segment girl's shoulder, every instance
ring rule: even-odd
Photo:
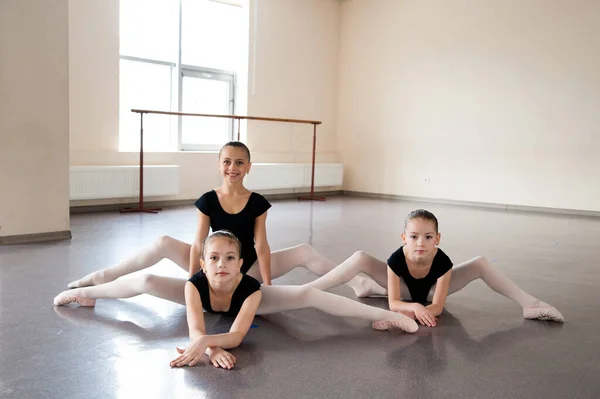
[[[449,256],[439,248],[438,248],[437,252],[433,260],[432,269],[435,269],[437,274],[441,276],[453,267],[453,264]]]
[[[387,261],[387,265],[398,275],[400,276],[404,275],[407,271],[407,265],[403,249],[403,245],[401,247],[394,251],[389,257]]]
[[[450,258],[441,248],[437,248],[437,252],[434,258],[434,261],[442,261],[446,262],[447,261],[451,263],[451,259]]]
[[[243,291],[251,293],[260,290],[260,283],[254,278],[246,274],[243,274],[242,280],[240,282],[238,286],[238,288],[242,287],[241,288]]]
[[[215,190],[211,190],[201,195],[197,200],[196,200],[194,204],[202,213],[206,214],[210,214],[212,208],[214,208],[215,204],[218,203],[218,199],[217,194]]]
[[[250,206],[253,210],[256,216],[260,216],[265,212],[272,206],[268,200],[262,195],[256,192],[252,191],[249,198],[248,202]]]

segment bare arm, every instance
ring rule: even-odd
[[[388,302],[390,309],[395,312],[401,312],[414,319],[413,303],[406,302],[401,300],[401,290],[400,277],[398,277],[392,269],[388,266],[387,270],[388,294]]]
[[[262,279],[264,285],[271,285],[271,251],[267,240],[266,229],[266,224],[267,212],[266,212],[256,218],[254,231],[255,241],[255,246]]]
[[[202,339],[206,347],[212,347],[217,346],[223,348],[235,348],[240,344],[250,328],[261,299],[261,292],[257,291],[251,295],[245,300],[228,333],[212,335],[206,335],[205,330],[204,318],[200,296],[197,289],[192,283],[188,282],[185,287],[187,314],[190,338],[193,341],[198,339]]]
[[[235,348],[240,344],[250,328],[261,299],[261,292],[258,291],[249,296],[244,302],[229,332],[227,333],[212,335],[207,335],[205,331],[205,326],[201,300],[198,291],[194,285],[188,282],[185,287],[185,292],[189,333],[192,343],[185,349],[178,349],[180,355],[170,363],[172,367],[188,365],[192,366],[197,363],[205,352],[210,354],[210,348]]]
[[[201,299],[198,290],[190,281],[185,284],[185,291],[186,309],[189,332],[189,336],[192,341],[205,335],[204,313]]]
[[[433,316],[439,316],[442,312],[444,308],[446,299],[448,294],[449,286],[451,278],[452,269],[448,270],[444,275],[437,279],[436,286],[432,303],[425,308],[430,311]]]
[[[204,343],[207,347],[218,347],[228,349],[238,347],[248,332],[251,326],[262,297],[262,293],[260,291],[256,291],[245,300],[228,333],[209,335],[204,335],[203,339]]]
[[[388,299],[390,310],[401,313],[418,321],[423,325],[434,327],[436,324],[436,318],[428,308],[418,303],[401,301],[401,290],[400,279],[388,265]]]
[[[210,228],[210,218],[206,215],[200,211],[198,211],[198,218],[197,229],[195,237],[190,250],[190,261],[188,269],[188,276],[191,277],[200,270],[200,263],[202,243],[207,236]]]

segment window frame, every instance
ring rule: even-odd
[[[235,72],[203,67],[188,65],[180,65],[179,78],[179,86],[178,111],[182,113],[183,105],[183,78],[188,77],[217,80],[229,83],[229,101],[228,114],[233,116],[235,108],[235,92],[236,76]],[[181,121],[183,117],[179,115],[178,120],[178,138],[177,142],[179,151],[218,151],[223,145],[207,144],[191,144],[182,142],[182,129],[183,125]],[[226,142],[234,140],[234,119],[228,119],[229,128]],[[199,117],[187,116],[187,118],[203,118]]]
[[[236,103],[236,73],[233,71],[224,70],[203,66],[182,64],[182,17],[183,1],[178,0],[178,23],[177,27],[178,31],[177,40],[177,62],[172,62],[120,54],[120,59],[125,60],[151,64],[163,65],[171,68],[170,93],[169,103],[171,112],[173,112],[175,105],[178,112],[182,112],[183,100],[183,77],[194,77],[224,81],[229,83],[229,98],[230,98],[228,110],[229,115],[234,115]],[[220,149],[222,145],[208,144],[204,143],[196,144],[182,143],[182,116],[178,116],[173,123],[170,124],[169,137],[169,143],[176,137],[176,143],[175,148],[169,148],[167,152],[174,149],[179,152],[190,151],[216,151]],[[235,126],[233,119],[229,119],[227,141],[233,140],[235,134],[234,130]],[[226,4],[233,7],[242,6],[232,2],[213,0],[204,0],[207,1],[213,1]],[[176,85],[174,81],[174,72],[178,77]],[[119,84],[119,97],[121,94],[121,87]],[[203,118],[197,117],[189,116],[186,118]],[[121,127],[119,126],[119,134],[121,134]]]

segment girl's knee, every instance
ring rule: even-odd
[[[303,243],[291,248],[291,250],[295,259],[301,260],[304,262],[308,258],[315,252],[313,248],[309,244]]]
[[[476,256],[478,257],[473,258],[471,262],[472,267],[475,269],[475,273],[477,274],[477,278],[481,277],[483,272],[490,267],[488,261],[485,257],[481,256]]]
[[[363,261],[369,258],[370,256],[365,252],[361,250],[354,252],[352,256],[350,257],[357,261]]]
[[[159,277],[153,274],[144,274],[134,279],[134,284],[136,285],[139,292],[145,292],[153,290],[158,284]]]
[[[375,258],[369,254],[363,251],[357,251],[349,258],[352,260],[351,264],[356,267],[368,273],[375,272],[379,270],[383,265],[385,271],[385,263]]]
[[[169,247],[174,241],[175,240],[171,237],[166,235],[163,235],[158,238],[155,244],[157,248],[162,249]]]
[[[293,298],[294,302],[296,303],[305,305],[310,299],[310,298],[314,297],[315,293],[320,291],[318,289],[311,287],[307,285],[301,285],[295,286],[288,291],[288,295]]]
[[[489,266],[489,262],[488,261],[485,257],[481,256],[478,256],[473,259],[475,264],[477,264],[478,267],[485,267]]]
[[[300,252],[305,253],[309,253],[314,251],[314,250],[311,245],[310,245],[306,243],[302,243],[293,248]]]
[[[303,297],[307,297],[318,290],[315,288],[305,285],[300,285],[302,286],[298,286],[294,293],[294,295],[301,298]]]

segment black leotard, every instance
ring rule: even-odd
[[[242,273],[246,273],[257,259],[257,255],[254,245],[254,235],[255,219],[267,211],[272,206],[262,195],[252,192],[246,205],[240,212],[233,214],[225,212],[220,203],[216,192],[211,190],[200,197],[195,203],[196,207],[204,214],[210,218],[210,226],[212,231],[223,230],[228,230],[234,234],[242,243],[242,247],[241,256],[243,260],[243,264],[241,268]]]
[[[429,273],[424,278],[416,279],[409,273],[402,246],[389,257],[387,263],[394,273],[402,279],[408,288],[411,296],[411,300],[415,302],[423,303],[427,302],[427,297],[431,288],[436,282],[438,278],[442,276],[451,269],[453,265],[450,259],[442,250],[438,248],[433,260]]]
[[[245,274],[242,277],[242,279],[232,295],[230,306],[228,310],[218,312],[213,310],[211,306],[208,281],[203,271],[202,270],[192,276],[189,280],[197,289],[200,295],[203,307],[207,312],[211,313],[220,314],[231,317],[236,317],[246,299],[255,292],[260,290],[260,283],[255,279]]]

